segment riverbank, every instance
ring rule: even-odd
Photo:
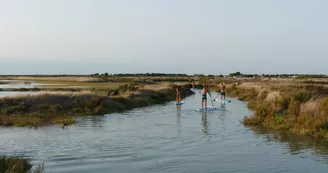
[[[243,124],[247,126],[263,127],[285,132],[289,132],[297,134],[307,135],[318,138],[323,138],[328,139],[328,88],[324,86],[316,85],[269,85],[265,83],[243,83],[241,84],[234,84],[227,88],[227,93],[238,98],[239,99],[248,102],[248,107],[255,112],[253,116],[245,117],[242,121]]]
[[[143,85],[130,84],[128,85],[124,85],[116,89],[110,89],[105,92],[102,90],[98,92],[94,90],[87,92],[78,90],[73,93],[47,93],[45,92],[41,94],[7,97],[0,99],[0,125],[7,126],[30,126],[35,127],[48,124],[60,124],[64,126],[75,123],[74,116],[95,115],[101,115],[129,110],[134,108],[143,107],[156,104],[162,104],[166,102],[175,100],[175,90],[173,86],[160,84],[151,87]],[[194,93],[190,89],[182,88],[182,97],[186,97]]]

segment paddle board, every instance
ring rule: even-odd
[[[216,102],[229,103],[231,103],[231,100],[227,100],[215,99]]]
[[[200,112],[213,111],[217,110],[217,108],[209,106],[209,107],[206,108],[208,109],[200,109],[202,108],[199,109],[195,109]]]
[[[183,105],[185,103],[183,101],[179,102],[181,103],[175,102],[172,104],[179,105]]]

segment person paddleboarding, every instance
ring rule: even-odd
[[[176,105],[178,110],[181,110],[181,106],[183,103],[181,101],[181,88],[182,87],[178,86],[176,88]]]
[[[181,103],[181,88],[182,87],[178,86],[176,88],[176,101],[177,103]]]
[[[211,95],[208,89],[208,86],[205,84],[201,92],[202,96],[202,109],[205,109],[203,108],[207,109],[207,92],[211,97]]]
[[[227,98],[225,98],[226,94],[226,87],[224,83],[222,81],[221,86],[221,101],[223,96],[224,100]]]

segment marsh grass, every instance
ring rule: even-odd
[[[22,96],[5,97],[0,100],[0,125],[9,126],[31,126],[35,127],[47,124],[60,124],[64,126],[74,123],[73,116],[94,115],[102,115],[115,112],[120,112],[131,109],[156,104],[161,104],[174,99],[175,97],[175,91],[173,88],[169,88],[158,90],[149,90],[145,89],[139,85],[133,84],[123,85],[117,89],[118,95],[112,96],[107,96],[108,93],[104,94],[100,94],[96,92],[78,92],[74,93],[60,92],[48,93],[46,92],[42,94]],[[185,97],[194,93],[188,89],[182,89],[182,96]]]
[[[259,90],[254,88],[245,88],[235,85],[228,88],[228,93],[237,97],[237,98],[248,102],[248,107],[255,112],[253,116],[248,117],[244,117],[242,123],[247,126],[262,126],[280,131],[288,131],[294,133],[313,136],[319,138],[328,138],[328,89],[321,86],[300,85],[272,87],[265,87],[265,92]]]
[[[56,115],[46,115],[38,113],[33,113],[25,114],[27,113],[23,114],[18,114],[4,115],[0,115],[0,125],[7,126],[26,127],[37,127],[48,124],[62,124],[60,125],[65,126],[76,123],[72,116]]]

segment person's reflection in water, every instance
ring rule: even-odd
[[[208,130],[207,119],[207,114],[208,113],[204,112],[202,114],[202,126],[203,126],[202,130],[204,134],[208,134]]]
[[[221,111],[217,111],[219,112],[218,117],[218,119],[220,119],[222,123],[220,123],[220,126],[223,130],[226,129],[225,122],[224,124],[226,113],[227,113],[226,108],[226,104],[222,103],[220,105],[220,109],[223,109]]]
[[[177,110],[176,124],[177,126],[177,134],[180,135],[181,133],[181,111],[179,110]]]
[[[221,109],[226,110],[226,104],[225,103],[221,103],[220,106]]]
[[[195,89],[191,90],[193,91],[192,98],[195,98],[196,93]]]

